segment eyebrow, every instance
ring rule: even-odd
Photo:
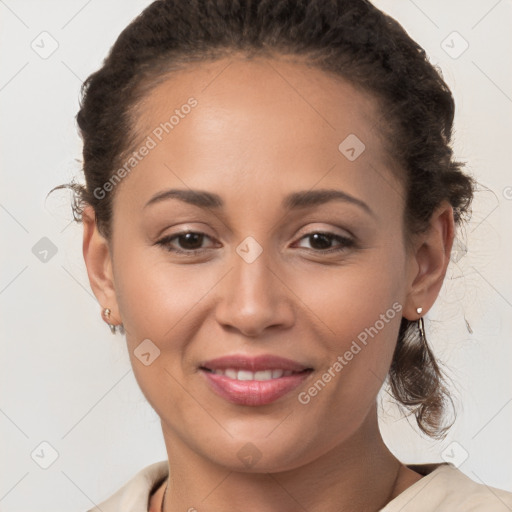
[[[375,214],[365,202],[343,191],[334,189],[318,189],[291,193],[283,199],[282,207],[287,210],[295,210],[304,208],[317,206],[335,200],[350,203],[358,206],[370,215],[375,216]],[[214,209],[221,209],[224,205],[223,199],[217,194],[199,190],[183,189],[168,189],[156,194],[145,204],[144,208],[169,199],[176,199],[201,208]]]

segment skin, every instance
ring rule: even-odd
[[[300,63],[282,59],[248,59],[232,57],[180,70],[153,89],[139,106],[134,127],[141,141],[192,95],[199,103],[116,187],[111,242],[97,232],[92,207],[85,208],[83,252],[92,289],[101,306],[112,309],[111,324],[123,323],[134,374],[145,396],[160,418],[171,470],[164,510],[253,511],[367,511],[379,509],[422,477],[396,459],[383,442],[378,428],[376,398],[390,366],[402,315],[411,320],[418,320],[417,306],[427,313],[438,295],[447,269],[454,233],[453,209],[446,201],[433,213],[429,231],[414,238],[411,248],[404,245],[403,219],[404,187],[392,173],[390,156],[375,127],[380,114],[375,100],[344,81]],[[315,368],[303,385],[273,403],[256,407],[235,405],[212,393],[198,367],[201,361],[233,353],[280,355]],[[306,406],[298,401],[297,394],[309,388],[351,345],[356,336],[377,321],[397,301],[403,308]],[[319,189],[339,189],[367,203],[373,214],[350,202],[332,201],[294,211],[285,211],[280,202],[290,192]],[[226,205],[220,210],[205,209],[172,199],[143,208],[152,195],[169,188],[196,189],[220,194]],[[196,246],[207,250],[196,256],[178,255],[155,243],[162,237],[188,230],[207,234]],[[357,244],[348,247],[332,238],[328,247],[344,249],[330,255],[308,235],[320,231],[353,238]],[[353,163],[337,149],[349,133],[355,133],[367,148]],[[255,238],[264,251],[250,265],[237,254],[236,247],[248,236]],[[160,356],[146,367],[133,354],[143,339],[149,339],[160,349]],[[249,441],[262,455],[258,462],[247,469],[236,454]],[[160,510],[164,484],[151,496],[150,511]],[[170,246],[186,250],[192,246],[176,237]]]

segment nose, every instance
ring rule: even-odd
[[[250,337],[263,336],[265,330],[270,328],[277,329],[286,329],[293,325],[295,318],[295,309],[293,303],[293,293],[286,284],[286,276],[272,263],[264,250],[257,259],[249,263],[235,253],[233,259],[233,266],[231,270],[221,282],[219,292],[221,296],[216,308],[216,321],[225,328],[238,331],[245,336]]]

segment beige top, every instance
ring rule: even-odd
[[[407,467],[426,475],[412,485],[385,506],[379,512],[512,512],[512,493],[507,491],[488,486],[474,481],[452,465],[443,463],[438,465],[411,465]],[[149,499],[152,492],[168,477],[168,461],[161,461],[150,465],[141,470],[112,496],[87,512],[148,512]]]

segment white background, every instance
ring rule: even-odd
[[[0,511],[84,511],[105,499],[147,464],[166,458],[159,420],[136,385],[122,336],[113,337],[100,317],[100,307],[90,289],[81,252],[82,227],[71,222],[70,195],[64,190],[44,199],[49,189],[80,175],[81,144],[75,124],[81,82],[99,66],[118,34],[149,2],[141,0],[78,0],[58,1],[0,0],[0,151],[1,159],[0,220],[2,231],[0,278],[1,341],[0,398],[1,463],[0,468]],[[433,62],[439,65],[457,100],[455,150],[484,188],[475,201],[473,219],[460,239],[469,251],[461,260],[452,262],[440,298],[427,317],[426,332],[436,352],[450,370],[459,409],[457,421],[446,441],[434,442],[422,437],[388,404],[380,424],[387,444],[404,463],[442,461],[442,452],[461,462],[460,469],[476,481],[512,491],[512,390],[510,374],[512,349],[512,192],[511,151],[512,73],[510,68],[512,7],[511,0],[380,0],[375,4],[395,17],[426,50]],[[58,42],[58,49],[45,60],[30,47],[45,30]],[[58,252],[44,264],[31,250],[42,237],[50,238]],[[53,448],[59,457],[45,470],[31,458],[34,452],[49,458]],[[457,59],[447,54],[459,51],[464,42],[455,31],[470,45]]]

